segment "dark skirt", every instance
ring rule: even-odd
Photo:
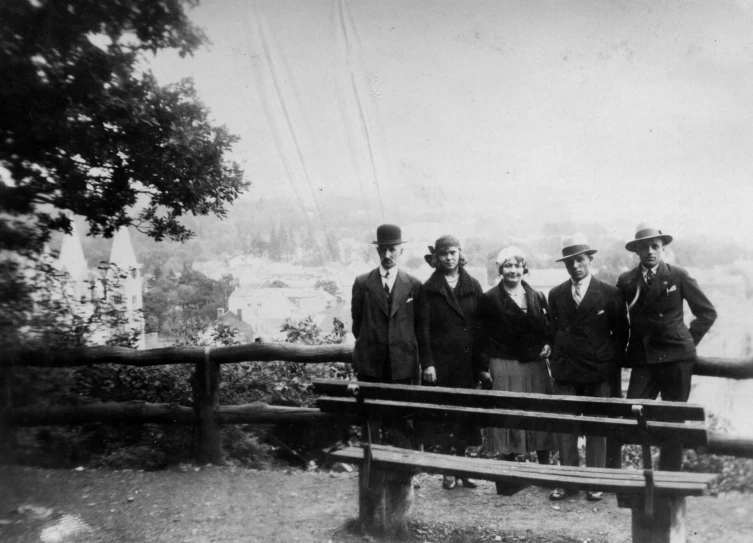
[[[551,381],[544,361],[521,362],[514,360],[491,358],[489,364],[489,368],[493,381],[493,390],[516,392],[548,394],[552,394]],[[485,429],[484,438],[483,452],[491,455],[502,454],[522,454],[539,450],[549,450],[554,448],[554,440],[552,434],[545,432],[490,427]]]

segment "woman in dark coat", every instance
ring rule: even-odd
[[[465,261],[459,241],[454,236],[446,235],[439,238],[430,250],[432,254],[425,257],[435,271],[423,285],[420,306],[423,313],[423,326],[419,332],[419,358],[423,371],[423,384],[428,385],[458,388],[474,388],[476,380],[473,364],[473,335],[477,302],[483,293],[480,283],[464,270]],[[444,454],[449,454],[453,448],[456,455],[464,457],[466,448],[478,430],[461,424],[446,423],[442,424],[425,424],[423,428],[423,439],[425,444],[439,446]],[[444,476],[443,487],[449,490],[456,487],[456,479],[451,476]],[[460,479],[464,487],[475,488],[476,484],[468,479]]]
[[[509,246],[499,253],[496,262],[501,279],[498,285],[483,294],[478,304],[475,349],[479,354],[481,382],[496,390],[503,391],[552,394],[551,383],[546,361],[551,353],[551,333],[548,323],[548,304],[545,295],[531,288],[522,278],[528,272],[525,257],[521,249]],[[498,455],[504,460],[515,460],[518,455],[536,450],[539,463],[549,464],[549,451],[554,445],[551,434],[543,432],[497,428],[486,428],[484,439],[484,452]],[[497,493],[502,494],[514,493],[515,489],[497,482]]]

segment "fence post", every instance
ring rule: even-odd
[[[222,450],[220,426],[214,417],[219,406],[219,383],[220,373],[219,364],[210,360],[211,347],[206,347],[203,361],[197,362],[192,382],[192,386],[194,394],[194,409],[196,416],[196,462],[200,464],[210,463],[216,465],[224,465],[224,455]]]
[[[11,385],[11,372],[13,364],[10,358],[16,356],[12,353],[5,357],[0,360],[0,462],[10,462],[14,456],[14,440],[13,429],[10,420],[10,414],[12,406]]]

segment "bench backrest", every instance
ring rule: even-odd
[[[705,413],[701,406],[687,403],[548,395],[373,383],[357,383],[360,399],[355,398],[348,388],[349,382],[333,380],[315,380],[314,392],[325,395],[316,402],[322,411],[356,417],[393,417],[410,416],[416,420],[465,422],[485,426],[614,437],[625,443],[643,443],[645,434],[631,412],[634,405],[642,405],[649,439],[653,445],[666,440],[675,440],[693,446],[704,446],[708,443],[704,425]]]

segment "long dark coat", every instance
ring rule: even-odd
[[[453,294],[442,272],[436,270],[424,284],[420,298],[421,300],[422,325],[419,332],[419,360],[423,369],[434,365],[437,375],[437,386],[461,388],[473,388],[475,381],[473,362],[473,333],[476,323],[476,308],[483,291],[480,283],[460,267],[458,284]]]

